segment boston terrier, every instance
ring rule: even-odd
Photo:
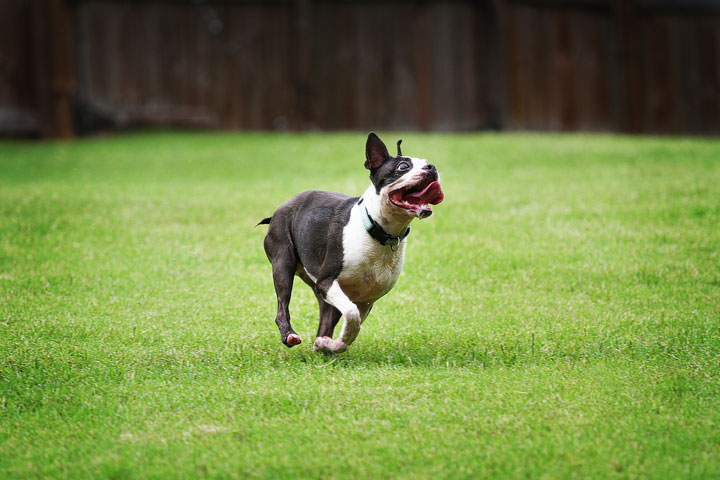
[[[319,303],[320,319],[313,350],[328,353],[343,353],[355,340],[374,303],[390,291],[397,281],[403,265],[405,248],[410,230],[409,225],[414,218],[428,218],[432,213],[431,205],[439,204],[444,198],[436,168],[425,160],[401,155],[400,139],[397,143],[397,157],[390,156],[385,145],[376,134],[370,133],[367,140],[365,168],[370,171],[371,184],[360,198],[338,193],[313,190],[298,194],[277,208],[272,217],[265,218],[259,224],[270,224],[264,242],[264,248],[271,265],[278,306],[276,320],[283,344],[291,348],[303,341],[291,326],[289,308],[294,277],[298,276],[313,289]],[[333,332],[341,316],[344,320],[339,337],[333,340]]]

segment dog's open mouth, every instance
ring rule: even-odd
[[[390,201],[395,205],[401,208],[408,210],[417,216],[423,218],[429,216],[432,212],[430,205],[435,205],[441,203],[445,197],[439,182],[432,176],[427,176],[415,185],[407,185],[392,191],[389,194]]]

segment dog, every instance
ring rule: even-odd
[[[294,331],[290,322],[289,305],[295,275],[300,278],[313,289],[319,303],[320,321],[312,349],[318,353],[343,353],[355,340],[374,303],[390,291],[396,283],[401,272],[411,220],[427,218],[432,214],[431,205],[438,205],[444,198],[436,168],[426,160],[401,155],[400,139],[397,143],[397,157],[390,156],[384,143],[374,132],[367,137],[365,168],[370,171],[371,184],[360,198],[340,193],[312,190],[298,194],[281,205],[272,215],[257,224],[269,224],[263,247],[271,264],[277,300],[276,322],[284,345],[292,347],[302,342],[301,336]],[[338,338],[333,340],[334,329],[342,316],[344,320]]]

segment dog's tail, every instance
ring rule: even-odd
[[[267,224],[269,224],[272,218],[273,217],[269,217],[262,219],[256,226],[256,227],[260,225]]]

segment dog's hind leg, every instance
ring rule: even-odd
[[[277,298],[277,313],[275,321],[280,331],[282,343],[289,347],[301,344],[302,339],[292,328],[290,322],[289,305],[291,297],[294,277],[297,270],[298,260],[292,244],[282,244],[275,239],[278,232],[272,229],[272,224],[264,243],[265,249],[272,266],[273,280]]]
[[[277,299],[278,308],[275,321],[281,333],[281,340],[287,347],[291,347],[300,344],[303,340],[293,329],[290,322],[289,305],[291,297],[295,271],[297,263],[293,255],[286,254],[277,256],[272,261],[273,278]]]

